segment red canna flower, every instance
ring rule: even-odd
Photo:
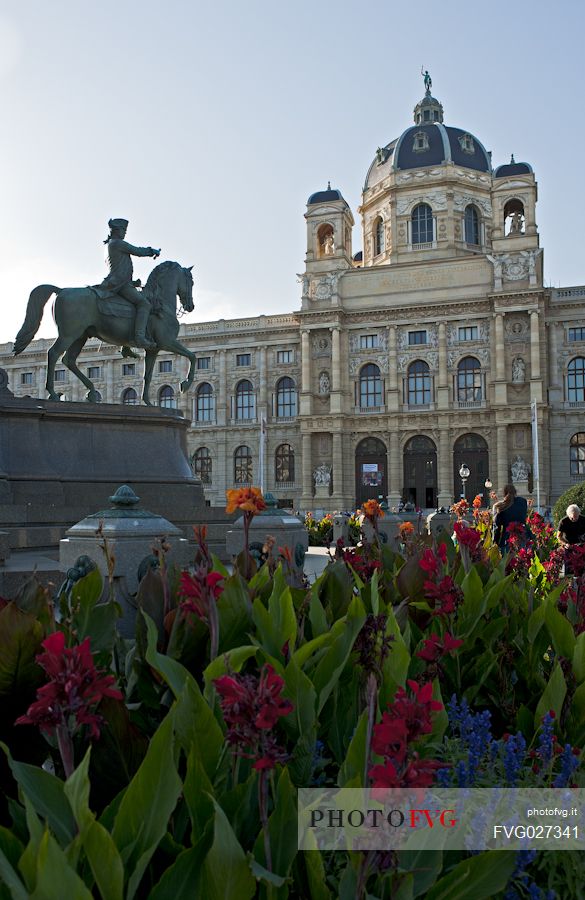
[[[69,648],[65,648],[65,633],[57,631],[47,637],[42,644],[46,651],[35,658],[49,676],[50,682],[38,689],[36,701],[29,707],[27,714],[17,719],[16,724],[27,724],[36,725],[52,736],[56,729],[66,729],[72,736],[84,725],[88,725],[91,738],[99,738],[103,718],[94,711],[104,697],[122,700],[123,696],[114,686],[115,678],[96,669],[90,647],[90,639],[86,638],[80,645]]]
[[[416,653],[416,656],[428,662],[435,662],[456,649],[463,644],[463,641],[455,638],[447,632],[442,641],[436,633],[432,633],[429,638],[425,638],[423,642],[424,645],[422,649]]]
[[[208,622],[211,602],[216,602],[223,590],[224,576],[215,571],[207,572],[204,567],[194,573],[182,572],[180,578],[180,584],[179,593],[186,598],[180,605],[184,612],[194,614],[203,621]]]

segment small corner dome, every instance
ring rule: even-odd
[[[494,178],[504,178],[521,175],[533,174],[533,169],[527,162],[516,162],[513,155],[511,157],[510,163],[501,165],[496,168],[494,174]]]
[[[307,206],[310,206],[322,203],[341,201],[347,205],[340,191],[331,187],[330,183],[328,183],[327,189],[312,194],[307,201]]]

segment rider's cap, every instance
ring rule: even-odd
[[[108,221],[109,228],[127,228],[129,223],[128,220],[121,218],[113,218]]]

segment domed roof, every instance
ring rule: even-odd
[[[307,202],[307,206],[312,205],[340,200],[346,203],[340,191],[336,189],[331,188],[330,182],[329,182],[326,190],[316,192],[311,195]]]
[[[433,166],[446,162],[452,162],[457,165],[485,172],[491,172],[490,159],[484,147],[476,137],[462,129],[436,122],[431,124],[415,125],[407,129],[398,140],[394,154],[393,169],[401,170]]]
[[[502,178],[518,175],[533,174],[533,169],[527,162],[516,162],[512,153],[510,163],[498,166],[494,173],[494,178]]]

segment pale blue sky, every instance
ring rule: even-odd
[[[302,270],[305,246],[305,206],[308,195],[330,183],[341,190],[356,216],[365,174],[376,150],[411,125],[413,107],[423,94],[421,64],[431,71],[434,95],[444,104],[446,123],[472,131],[492,153],[494,165],[509,161],[510,154],[533,165],[539,184],[538,218],[547,283],[568,285],[585,283],[582,243],[584,116],[582,50],[585,16],[582,2],[548,2],[436,3],[278,2],[111,0],[28,0],[0,8],[0,87],[2,103],[0,206],[0,267],[3,294],[0,341],[12,340],[22,321],[28,294],[39,282],[70,286],[99,282],[105,273],[103,241],[111,215],[130,218],[129,241],[163,247],[163,257],[194,266],[196,307],[190,321],[291,311],[301,306],[295,274]],[[54,334],[50,313],[46,314],[38,336]],[[137,261],[136,273],[145,277],[153,261]],[[354,228],[354,250],[361,248],[361,231]]]

